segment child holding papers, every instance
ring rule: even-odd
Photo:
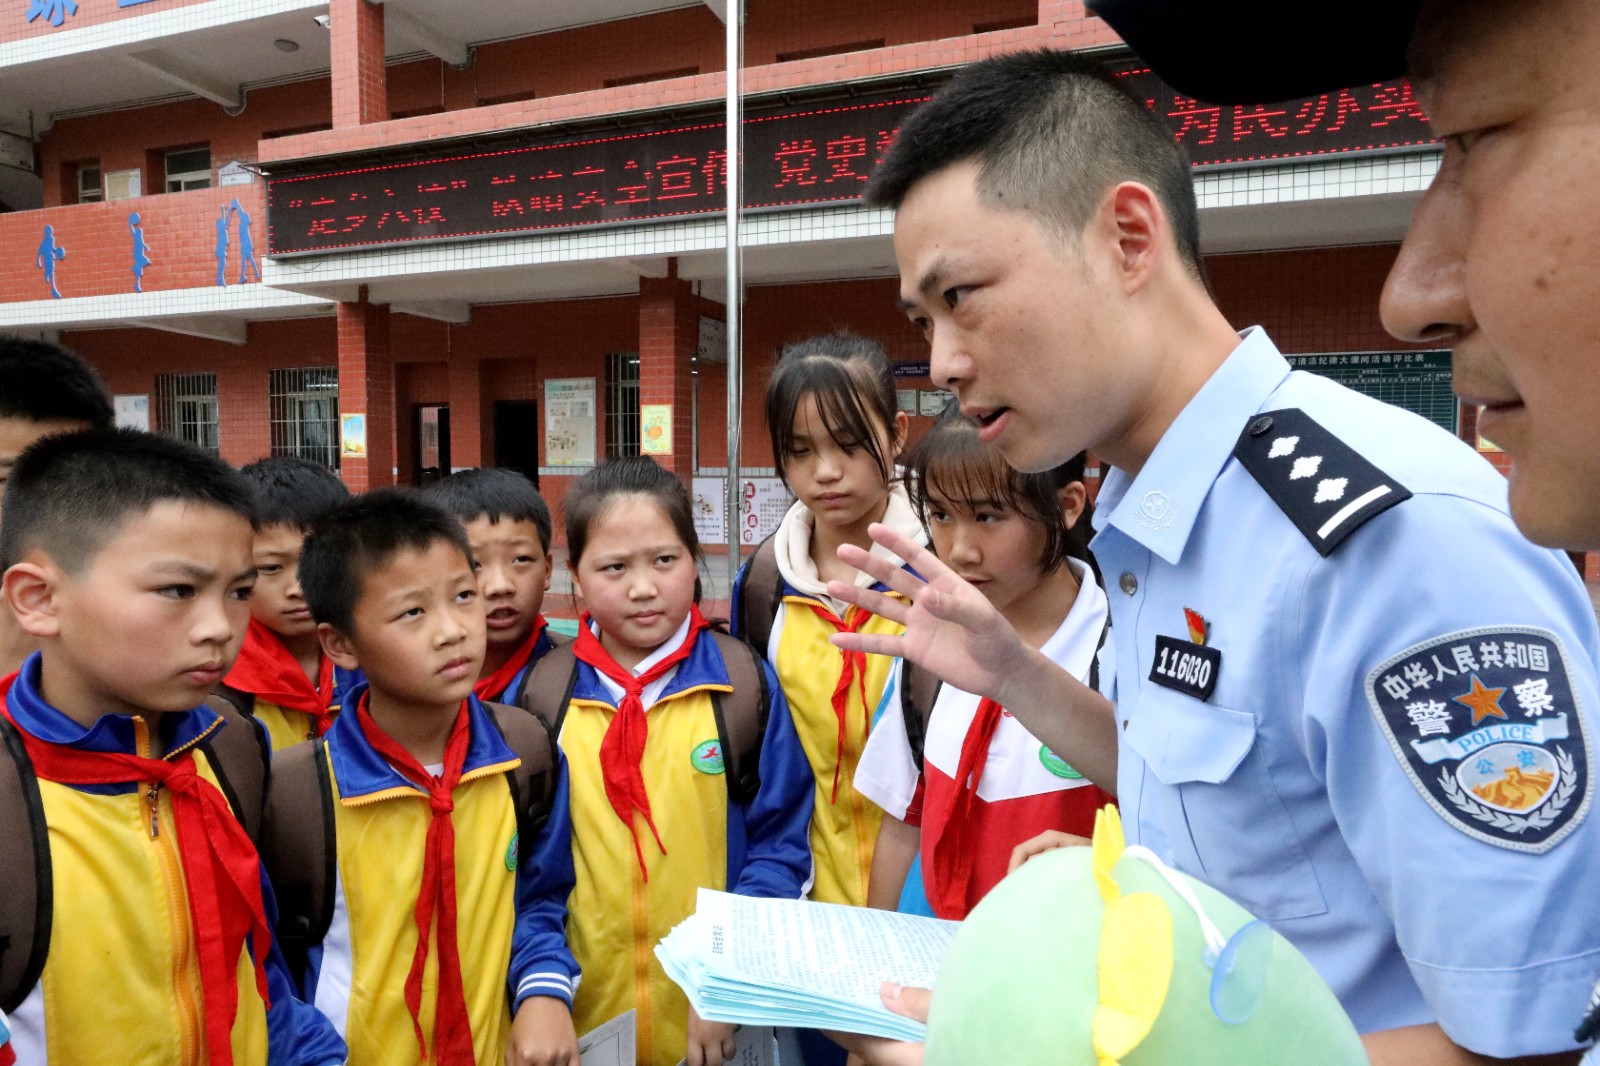
[[[631,1009],[637,1011],[639,1064],[674,1066],[687,1054],[688,1066],[717,1066],[735,1053],[732,1026],[700,1021],[651,952],[658,941],[693,911],[699,887],[726,888],[745,896],[799,897],[811,873],[808,833],[814,784],[781,688],[747,645],[709,629],[696,604],[698,545],[689,498],[682,483],[647,457],[610,461],[579,479],[567,495],[565,521],[573,579],[586,606],[576,641],[543,657],[528,684],[528,706],[555,731],[569,764],[576,885],[569,904],[569,939],[584,976],[574,998],[574,1017],[581,1032]],[[734,678],[749,677],[757,689],[764,674],[767,694],[758,753],[724,749],[724,730],[742,703]],[[746,797],[730,768],[757,757],[760,784]],[[555,706],[543,699],[554,671]]]

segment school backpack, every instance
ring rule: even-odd
[[[763,658],[749,643],[712,628],[706,632],[713,638],[722,657],[733,691],[730,695],[712,692],[711,696],[730,802],[742,805],[752,801],[760,788],[759,762],[761,748],[769,716],[770,693]],[[552,745],[558,740],[578,674],[578,661],[570,642],[551,650],[529,671],[518,704],[542,722]]]
[[[923,772],[925,743],[931,713],[943,683],[936,675],[908,660],[903,660],[900,687],[902,709],[906,734],[918,773]],[[1109,620],[1102,626],[1086,684],[1097,691],[1099,683],[1099,651],[1103,647],[1109,632]]]
[[[750,643],[761,655],[766,656],[778,607],[782,600],[783,580],[776,557],[775,533],[763,540],[746,565],[743,580],[739,588],[738,606],[739,636]]]
[[[0,826],[0,841],[29,843],[25,846],[9,846],[0,868],[0,1011],[15,1012],[37,985],[48,955],[53,922],[53,879],[47,828],[37,779],[16,727],[0,715]],[[204,752],[227,801],[253,840],[260,844],[265,793],[270,756],[266,737],[253,720],[238,713],[229,702],[212,696],[205,705],[225,720],[225,727],[214,730],[196,746]]]
[[[326,738],[319,737],[281,750],[274,756],[264,818],[262,858],[277,895],[279,914],[276,937],[297,987],[303,987],[311,947],[322,942],[331,925],[335,902],[333,889],[337,876],[335,814]],[[520,765],[504,773],[516,816],[519,858],[526,859],[548,818],[556,784],[553,748],[541,722],[517,708],[483,701],[489,719],[512,752],[520,758]]]

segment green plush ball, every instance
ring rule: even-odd
[[[1099,999],[1098,950],[1106,905],[1094,881],[1090,847],[1074,847],[1044,853],[1001,882],[970,914],[946,955],[932,999],[926,1053],[926,1066],[972,1066],[979,1063],[1049,1063],[1053,1066],[1096,1066],[1091,1027]],[[1124,854],[1113,871],[1124,895],[1149,891],[1164,900],[1172,916],[1173,969],[1165,1001],[1147,1038],[1121,1060],[1122,1066],[1236,1066],[1274,1062],[1308,1066],[1363,1066],[1367,1061],[1358,1036],[1334,995],[1305,958],[1277,932],[1266,933],[1253,954],[1254,972],[1265,974],[1258,1007],[1246,1021],[1233,1025],[1219,1019],[1211,1007],[1212,967],[1205,962],[1206,944],[1198,917],[1161,875],[1143,859]],[[1186,879],[1212,922],[1227,938],[1253,918],[1228,898],[1192,879]]]

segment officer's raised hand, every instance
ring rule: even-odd
[[[1116,790],[1116,726],[1109,702],[1037,651],[1029,648],[981,592],[950,569],[931,552],[886,525],[869,526],[871,539],[907,563],[915,573],[848,543],[838,548],[839,559],[871,576],[894,595],[837,581],[828,582],[827,594],[905,626],[902,634],[839,633],[830,639],[842,649],[906,658],[956,688],[996,700],[1051,750],[1061,755],[1095,784],[1112,793]]]

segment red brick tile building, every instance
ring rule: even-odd
[[[102,370],[130,420],[195,441],[236,462],[292,451],[338,465],[352,488],[425,480],[449,469],[500,463],[525,469],[557,503],[571,477],[597,456],[669,446],[659,458],[684,478],[725,474],[725,386],[721,126],[725,0],[540,0],[10,0],[0,11],[0,330],[52,337],[85,354]],[[1194,156],[1208,272],[1221,305],[1237,325],[1264,324],[1287,353],[1323,356],[1315,368],[1364,377],[1474,438],[1472,421],[1440,395],[1439,358],[1403,357],[1377,321],[1377,297],[1412,207],[1438,165],[1424,120],[1403,84],[1373,86],[1268,108],[1211,108],[1172,94],[1132,68],[1114,35],[1073,0],[749,0],[741,82],[746,97],[744,473],[772,473],[760,398],[778,349],[813,332],[845,327],[877,337],[905,367],[903,404],[935,403],[920,338],[896,310],[890,218],[858,204],[857,189],[902,113],[962,63],[1036,46],[1091,50],[1131,76]]]

